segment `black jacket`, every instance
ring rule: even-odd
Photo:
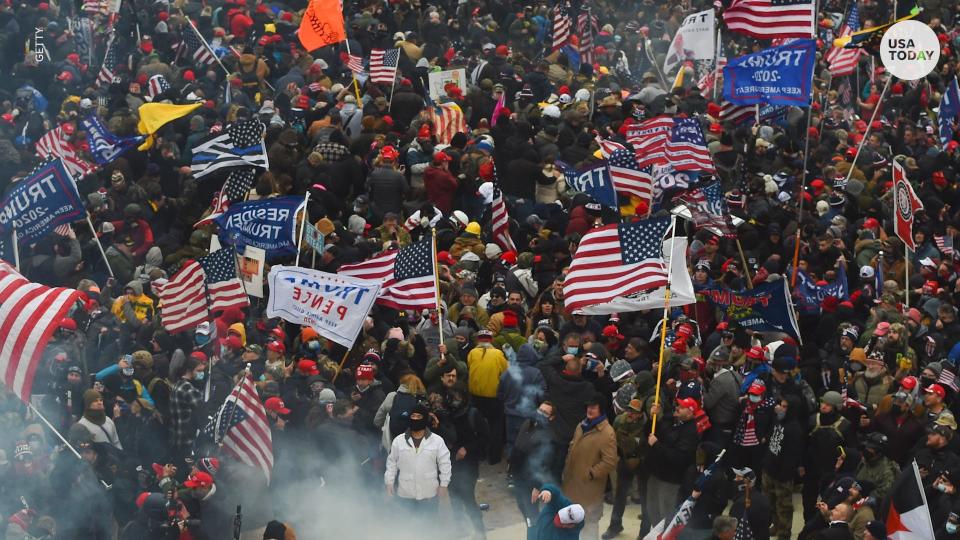
[[[748,510],[746,510],[747,518],[755,540],[768,540],[770,537],[769,529],[772,522],[773,512],[772,506],[767,496],[758,490],[754,488],[751,493],[751,504]],[[744,515],[745,501],[743,496],[741,496],[733,502],[729,514],[739,519]]]
[[[685,470],[695,462],[696,450],[700,440],[695,421],[691,420],[684,422],[663,418],[658,423],[656,433],[658,440],[650,449],[645,464],[652,475],[665,482],[680,484]]]
[[[558,354],[549,356],[538,364],[544,376],[547,388],[547,397],[554,405],[556,417],[552,424],[556,441],[565,444],[571,440],[577,425],[584,416],[586,403],[595,393],[594,386],[578,374],[572,375],[561,372],[561,356]]]
[[[771,432],[763,460],[763,470],[777,481],[784,482],[792,481],[798,469],[802,464],[806,439],[806,435],[798,420],[789,417],[775,423]]]

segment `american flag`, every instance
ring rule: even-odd
[[[721,103],[721,111],[720,118],[721,122],[731,122],[735,124],[740,124],[754,117],[756,112],[756,106],[752,105],[736,105],[724,99]]]
[[[351,54],[347,56],[347,65],[348,69],[354,73],[363,73],[363,66],[362,57]]]
[[[398,47],[393,49],[372,49],[369,63],[370,79],[373,83],[386,84],[394,84],[396,76],[400,52]]]
[[[490,221],[494,240],[502,249],[512,251],[517,251],[510,233],[509,218],[508,210],[501,191],[497,182],[496,168],[494,166],[494,171],[493,194],[491,204],[491,217]]]
[[[156,97],[171,89],[171,85],[163,75],[157,74],[149,78],[147,85],[147,96],[152,100],[158,98]]]
[[[115,35],[112,31],[108,39],[103,63],[96,80],[97,86],[107,86],[111,84],[116,77],[117,57],[117,52],[114,46],[115,39]]]
[[[688,523],[698,499],[688,497],[680,506],[675,514],[668,523],[666,519],[662,520],[647,533],[643,540],[675,540]],[[711,465],[704,469],[695,481],[694,489],[702,491],[704,484],[716,471],[726,451],[722,450]]]
[[[428,106],[428,112],[429,120],[434,124],[436,136],[440,144],[450,144],[452,137],[458,133],[465,133],[467,129],[465,118],[461,109],[456,103],[452,102],[445,103]]]
[[[559,3],[555,6],[554,11],[552,35],[552,44],[551,51],[556,51],[564,47],[569,40],[571,34],[572,20],[569,14],[569,1],[564,5]]]
[[[110,0],[84,0],[82,4],[81,10],[86,13],[93,15],[98,14],[106,15],[110,13]]]
[[[595,138],[602,156],[605,159],[609,158],[611,154],[617,150],[622,150],[627,148],[624,145],[602,138],[598,133]]]
[[[247,465],[261,470],[270,482],[274,461],[272,435],[264,406],[260,401],[250,373],[245,371],[242,379],[201,433],[201,437],[211,439],[225,451]]]
[[[398,250],[386,251],[363,262],[341,266],[337,274],[360,278],[382,281],[382,288],[377,303],[399,310],[419,310],[436,308],[436,297],[435,264],[433,259],[431,242],[419,242]]]
[[[45,159],[61,159],[67,171],[77,181],[97,170],[96,165],[85,160],[78,156],[74,148],[70,145],[61,125],[41,137],[36,143],[35,150],[38,156]]]
[[[754,538],[753,532],[748,519],[747,509],[745,507],[743,514],[738,521],[734,536],[734,540],[753,540]]]
[[[736,238],[736,230],[733,224],[719,183],[715,182],[703,186],[692,188],[674,199],[685,205],[690,211],[697,229],[710,228],[719,231],[722,236],[729,238]]]
[[[644,199],[652,208],[653,188],[653,180],[649,168],[641,169],[638,165],[634,153],[625,149],[619,149],[612,152],[608,160],[611,181],[615,191]]]
[[[934,235],[934,242],[940,252],[946,257],[950,257],[955,255],[954,244],[954,240],[952,236],[942,235]]]
[[[840,47],[833,47],[826,53],[825,60],[828,64],[830,73],[832,77],[839,77],[853,74],[858,64],[862,49],[856,48],[849,49]],[[857,2],[854,0],[846,23],[841,28],[838,37],[850,35],[860,29],[859,15]]]
[[[223,169],[240,166],[252,166],[268,169],[268,159],[263,137],[265,130],[263,123],[258,119],[252,119],[233,123],[225,131],[206,140],[192,149],[193,157],[191,165],[191,171],[196,179]]]
[[[193,226],[196,228],[211,224],[214,220],[225,212],[231,203],[244,200],[247,194],[253,186],[256,176],[256,169],[245,167],[246,168],[235,169],[230,172],[220,192],[214,199],[213,204],[213,208],[210,214],[199,221]]]
[[[174,333],[193,327],[200,322],[209,319],[209,313],[235,307],[241,308],[249,306],[249,300],[242,284],[236,273],[235,255],[232,248],[225,248],[186,263],[170,280],[153,282],[153,289],[162,305],[161,317],[164,328],[169,332]]]
[[[4,338],[0,351],[0,381],[25,402],[29,402],[35,375],[48,342],[61,321],[73,306],[79,295],[78,290],[63,288],[50,288],[27,280],[8,264],[0,262],[0,331]]]
[[[192,57],[195,63],[198,68],[204,68],[213,64],[216,62],[216,58],[206,41],[191,24],[183,30],[183,41],[188,51],[192,51]]]
[[[667,270],[663,255],[663,238],[671,219],[664,217],[628,223],[612,224],[590,230],[582,238],[569,269],[563,288],[566,310],[571,311],[598,304],[602,304],[640,291],[662,287],[667,284]]]
[[[590,64],[594,64],[594,50],[593,37],[598,31],[597,27],[598,25],[597,18],[592,15],[592,11],[587,5],[583,5],[578,16],[577,27],[580,40],[579,50],[582,63]]]
[[[628,130],[627,141],[633,145],[636,151],[639,168],[655,165],[671,165],[675,171],[694,170],[713,174],[715,170],[711,155],[707,149],[704,137],[697,120],[690,118],[673,118],[666,116],[660,116],[632,125]]]
[[[937,383],[949,387],[954,392],[958,392],[958,385],[957,376],[953,362],[945,361],[940,364],[943,366],[940,375],[938,376]]]
[[[727,58],[722,56],[718,58],[716,67],[706,73],[698,80],[697,85],[701,92],[701,94],[704,98],[711,99],[714,85],[717,78],[722,76],[722,70],[727,64]]]
[[[814,36],[815,9],[813,0],[736,0],[723,12],[723,19],[731,31],[739,32],[757,38],[767,39],[782,38],[805,38]]]

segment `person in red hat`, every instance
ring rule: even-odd
[[[375,415],[386,397],[381,382],[376,378],[377,366],[372,363],[364,363],[357,366],[354,372],[355,383],[350,395],[351,400],[357,408],[353,415],[352,426],[362,433],[367,433],[375,437],[380,431],[374,423]],[[372,351],[364,358],[380,358],[376,351]]]
[[[648,482],[646,499],[648,506],[644,520],[649,519],[651,524],[659,523],[663,519],[669,519],[676,512],[676,503],[685,470],[695,465],[697,448],[700,442],[700,437],[694,417],[701,407],[695,398],[684,398],[676,400],[672,417],[662,415],[664,408],[662,404],[651,405],[651,413],[658,416],[655,433],[649,434],[647,440],[649,448],[645,464],[650,473]]]
[[[272,431],[283,431],[286,425],[286,421],[285,417],[291,413],[290,409],[286,407],[284,401],[279,397],[274,396],[267,399],[263,402],[268,421]]]
[[[775,421],[774,400],[768,399],[766,386],[762,379],[757,378],[749,386],[746,393],[746,399],[741,401],[739,418],[734,430],[732,453],[729,464],[739,468],[748,467],[754,470],[761,470],[763,456]]]
[[[371,203],[371,210],[375,217],[381,220],[388,211],[399,215],[403,210],[404,195],[409,189],[409,184],[402,173],[404,169],[399,167],[398,162],[400,155],[394,146],[387,145],[382,148],[378,157],[374,161],[374,168],[370,173],[367,179],[368,190]]]
[[[923,404],[926,409],[928,423],[934,424],[942,418],[947,418],[954,419],[955,417],[945,403],[946,397],[946,389],[940,384],[934,383],[923,388]]]
[[[425,170],[423,174],[423,180],[427,198],[431,202],[444,214],[448,214],[454,210],[454,200],[459,184],[457,178],[453,176],[449,169],[452,158],[442,150],[434,153],[431,164]],[[429,127],[425,123],[423,127]]]

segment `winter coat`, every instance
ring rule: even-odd
[[[529,418],[534,414],[538,404],[546,393],[546,387],[542,373],[536,366],[539,358],[534,348],[528,344],[523,344],[518,350],[516,363],[510,364],[506,372],[501,375],[497,393],[498,399],[503,402],[506,415],[524,418]]]
[[[566,444],[573,436],[578,422],[582,419],[587,401],[592,398],[596,391],[591,383],[585,380],[578,374],[562,373],[561,356],[557,354],[549,356],[538,364],[546,382],[547,390],[546,396],[554,405],[556,419],[552,423],[557,442]]]
[[[383,215],[388,212],[401,213],[404,194],[408,191],[409,187],[404,177],[395,169],[388,167],[378,167],[371,172],[367,180],[368,189],[371,202],[371,207],[375,216],[382,219]]]
[[[454,258],[459,259],[462,255],[468,251],[470,251],[483,258],[483,252],[486,245],[477,236],[465,233],[455,240],[449,251]]]
[[[683,422],[665,420],[657,423],[657,442],[651,447],[645,464],[652,475],[665,482],[681,484],[683,473],[687,468],[695,463],[696,451],[701,437],[697,431],[696,421],[692,420]]]
[[[455,196],[458,185],[456,178],[447,170],[440,167],[429,166],[425,171],[423,175],[423,180],[428,200],[435,205],[445,214],[450,213],[454,208],[454,204]]]
[[[555,485],[545,484],[541,487],[541,491],[550,491],[551,499],[549,503],[545,504],[541,510],[533,527],[529,528],[527,534],[527,540],[576,540],[580,538],[580,533],[584,526],[584,521],[571,528],[559,528],[554,525],[554,519],[559,511],[574,502],[568,498]]]
[[[605,418],[584,433],[583,423],[577,425],[566,458],[563,475],[563,490],[573,501],[583,505],[588,513],[599,513],[602,509],[604,492],[608,476],[616,469],[618,459],[615,431]]]
[[[708,386],[703,398],[703,407],[709,415],[712,425],[731,428],[738,418],[740,376],[735,372],[729,369],[723,369],[715,374]]]
[[[416,447],[409,432],[399,435],[393,440],[387,460],[384,480],[386,485],[392,485],[396,482],[396,495],[400,498],[422,500],[436,497],[439,487],[447,487],[451,479],[451,463],[449,450],[441,437],[427,430],[419,448]]]
[[[804,448],[806,441],[806,435],[794,412],[789,409],[788,416],[783,420],[775,423],[771,432],[763,459],[763,470],[777,481],[784,482],[792,482],[798,469],[802,464]]]
[[[467,364],[469,372],[468,385],[470,394],[477,397],[492,398],[497,396],[499,383],[503,374],[507,371],[508,364],[503,352],[489,345],[480,344],[470,352],[467,358]]]

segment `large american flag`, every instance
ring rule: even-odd
[[[600,148],[601,156],[605,159],[609,158],[612,153],[617,150],[621,150],[626,148],[625,146],[614,141],[602,138],[599,134],[596,134],[595,139]]]
[[[552,34],[552,44],[551,51],[557,51],[566,45],[569,40],[573,23],[569,13],[569,2],[564,5],[559,3],[555,6],[554,10]]]
[[[153,289],[157,294],[162,306],[161,317],[164,328],[173,333],[194,327],[198,323],[208,319],[209,313],[235,307],[240,308],[249,306],[249,300],[242,283],[237,276],[234,252],[232,248],[224,248],[193,261],[189,261],[168,282],[158,281],[152,284]]]
[[[394,84],[396,76],[400,52],[398,47],[393,49],[372,49],[369,63],[370,79],[373,83],[386,84]]]
[[[432,253],[432,243],[428,241],[415,243],[399,250],[389,250],[362,262],[341,266],[338,273],[344,275],[365,279],[382,281],[382,287],[377,303],[399,310],[419,310],[436,308],[436,291],[435,264]]]
[[[608,302],[641,291],[666,286],[668,274],[663,255],[663,238],[671,219],[664,217],[628,223],[612,224],[590,230],[582,238],[571,264],[563,286],[565,308],[570,311]]]
[[[494,166],[494,171],[493,194],[491,204],[491,217],[490,222],[494,240],[502,249],[510,251],[517,251],[510,233],[509,218],[508,210],[504,200],[502,192],[497,182],[498,177],[496,173],[496,169]]]
[[[98,74],[96,82],[97,86],[108,86],[112,83],[116,76],[117,60],[117,52],[114,46],[115,42],[115,34],[111,32],[107,42],[105,54],[102,66]]]
[[[214,136],[199,144],[192,149],[193,157],[191,165],[191,171],[196,179],[217,171],[239,166],[253,166],[266,169],[269,165],[264,140],[265,127],[259,119],[252,119],[232,123],[225,132]]]
[[[65,288],[50,288],[27,280],[8,264],[0,261],[0,335],[4,336],[0,350],[0,381],[23,401],[29,402],[35,375],[48,342],[59,325],[80,294],[77,290]]]
[[[192,51],[192,57],[196,66],[201,69],[216,63],[216,58],[206,41],[191,24],[183,30],[183,41],[186,46],[188,51]]]
[[[806,38],[814,35],[815,8],[813,0],[736,0],[723,12],[723,19],[731,31],[738,32],[757,38],[769,39],[778,38]]]
[[[826,53],[825,60],[828,64],[831,76],[836,77],[844,76],[853,74],[858,64],[862,49],[858,48],[853,48],[849,49],[841,47],[833,47]],[[841,27],[838,38],[852,34],[860,29],[860,25],[858,8],[856,0],[853,0],[849,15],[845,24]]]
[[[591,9],[584,3],[578,16],[577,27],[580,40],[579,51],[582,63],[590,64],[594,64],[594,49],[593,36],[598,33],[598,22],[596,17],[592,15]]]
[[[644,199],[652,208],[653,188],[653,180],[649,168],[643,169],[639,167],[634,153],[626,149],[618,149],[613,151],[608,160],[611,180],[615,191]]]
[[[452,137],[458,133],[466,133],[467,127],[464,115],[459,106],[453,102],[449,102],[428,106],[428,116],[430,121],[434,124],[436,136],[440,144],[450,144]]]
[[[211,224],[214,219],[225,213],[231,203],[244,200],[247,194],[253,186],[256,178],[256,169],[247,167],[232,170],[228,176],[218,195],[214,198],[211,213],[207,216],[203,218],[194,225],[195,228]]]
[[[714,229],[719,232],[723,237],[736,238],[736,230],[733,224],[719,183],[714,182],[709,184],[691,189],[675,198],[689,209],[695,225],[696,229],[709,228]]]
[[[45,159],[61,159],[66,169],[76,182],[87,175],[97,171],[97,166],[78,156],[73,147],[68,142],[62,126],[58,126],[41,137],[35,145],[35,150],[38,156]]]
[[[260,401],[250,373],[245,371],[243,378],[230,394],[215,416],[201,432],[202,437],[210,438],[225,451],[247,465],[261,470],[270,482],[274,461],[272,435],[264,406]]]
[[[635,147],[639,168],[655,165],[671,165],[675,171],[694,170],[712,174],[716,171],[701,129],[697,120],[690,118],[673,118],[666,116],[659,116],[633,125],[628,130],[627,141]]]

